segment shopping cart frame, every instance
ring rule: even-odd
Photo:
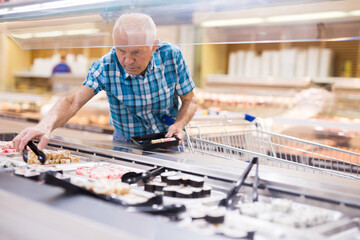
[[[299,171],[311,172],[360,180],[360,154],[345,150],[286,135],[274,133],[267,130],[263,119],[246,114],[244,114],[242,123],[233,123],[223,122],[219,124],[195,125],[190,125],[185,127],[185,140],[183,146],[186,151],[197,152],[231,160],[235,160],[248,161],[254,157],[258,157],[260,165],[266,165],[283,168],[292,169]],[[218,129],[215,131],[210,129]]]

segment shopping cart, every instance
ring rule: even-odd
[[[232,160],[249,161],[254,157],[258,157],[260,164],[271,166],[316,173],[333,175],[360,180],[360,154],[289,136],[273,133],[266,130],[266,126],[264,120],[247,114],[243,114],[243,122],[234,124],[228,123],[187,126],[185,129],[186,139],[184,146],[185,151],[198,152]]]

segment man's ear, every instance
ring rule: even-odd
[[[159,41],[158,39],[154,41],[154,44],[152,48],[152,52],[153,52],[157,49]]]

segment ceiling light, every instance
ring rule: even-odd
[[[348,16],[349,15],[345,12],[341,11],[331,11],[333,12],[328,12],[310,13],[302,14],[286,15],[280,16],[268,17],[266,20],[269,22],[283,22],[311,20],[319,20],[335,18],[339,18]]]
[[[235,19],[231,19],[217,20],[213,20],[205,21],[201,23],[201,26],[206,27],[214,27],[229,26],[246,25],[262,23],[264,20],[261,18],[239,18]]]
[[[100,32],[100,30],[98,29],[81,29],[79,30],[71,30],[65,31],[64,35],[79,35],[92,34]]]
[[[28,39],[34,37],[40,38],[41,37],[53,37],[65,35],[82,35],[98,33],[101,31],[98,29],[79,29],[77,30],[58,31],[42,32],[32,33],[12,34],[12,37],[15,38],[24,39]]]
[[[89,0],[85,1],[81,0],[63,0],[61,1],[55,1],[46,3],[38,4],[33,4],[25,6],[17,7],[15,7],[10,10],[4,11],[0,10],[0,14],[4,15],[11,14],[21,13],[25,12],[38,11],[53,9],[60,8],[73,7],[77,6],[84,5],[96,4],[104,2],[109,2],[113,0]]]
[[[98,3],[103,2],[107,2],[112,0],[89,0],[85,1],[81,0],[73,1],[75,0],[64,0],[62,1],[57,1],[45,3],[41,4],[41,10],[56,8],[73,7],[73,6],[86,5]]]
[[[360,16],[360,10],[353,10],[355,11],[351,11],[350,14],[352,16]]]
[[[34,35],[33,36],[38,38],[43,37],[54,37],[63,35],[65,33],[62,31],[52,31],[50,32],[44,32],[34,33]]]
[[[26,33],[22,34],[13,34],[11,35],[13,38],[26,39],[32,38],[34,36],[30,33]]]

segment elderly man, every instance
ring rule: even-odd
[[[183,141],[184,136],[183,128],[192,118],[197,108],[197,101],[193,91],[195,87],[181,52],[178,47],[169,43],[158,41],[156,31],[156,27],[152,19],[148,15],[132,13],[120,16],[116,22],[113,31],[114,47],[105,55],[93,63],[89,70],[88,75],[82,86],[77,89],[74,93],[58,101],[40,123],[33,127],[24,129],[13,141],[16,150],[21,152],[28,142],[33,139],[37,139],[39,149],[43,149],[49,141],[51,131],[63,125],[78,112],[78,110],[96,94],[102,90],[106,91],[110,107],[110,123],[115,129],[113,137],[115,141],[129,141],[129,137],[161,132],[167,132],[166,137],[176,136]],[[161,120],[165,117],[177,118],[172,125],[168,126]],[[181,100],[181,108],[179,101],[179,96]]]

